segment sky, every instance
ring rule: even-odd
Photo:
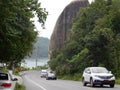
[[[54,27],[58,18],[66,6],[72,1],[74,0],[39,0],[40,3],[41,1],[41,6],[42,8],[46,8],[46,11],[48,11],[48,14],[47,19],[45,23],[45,29],[41,28],[40,22],[39,24],[36,19],[35,17],[35,24],[36,28],[39,33],[40,38],[41,37],[45,37],[50,39],[51,36],[54,29]],[[89,0],[90,3],[92,0]]]

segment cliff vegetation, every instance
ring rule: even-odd
[[[70,30],[70,34],[69,38],[61,50],[54,50],[51,55],[51,59],[49,62],[50,67],[57,72],[57,74],[62,76],[65,75],[71,75],[73,76],[77,74],[81,74],[83,71],[85,67],[94,66],[105,66],[107,69],[112,71],[118,79],[120,76],[120,1],[118,0],[95,0],[95,2],[94,2],[87,7],[82,8],[80,11],[78,16],[72,25],[72,29]]]

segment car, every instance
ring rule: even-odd
[[[47,72],[47,70],[41,70],[41,78],[46,78]]]
[[[13,90],[13,81],[17,81],[17,78],[13,78],[12,75],[6,72],[0,72],[0,90]]]
[[[46,75],[46,80],[56,80],[57,79],[56,74],[52,72],[48,72],[47,77]]]
[[[100,85],[101,86],[106,85],[110,85],[111,88],[113,88],[115,84],[115,76],[110,72],[112,71],[108,71],[105,67],[89,67],[85,69],[82,76],[82,80],[83,86],[87,86],[85,85],[90,84],[91,87],[94,87],[96,85]]]

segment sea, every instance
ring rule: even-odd
[[[43,66],[47,64],[49,60],[49,58],[34,59],[32,58],[33,59],[27,58],[29,59],[24,59],[24,63],[23,61],[22,66],[28,68],[32,68],[38,66]]]

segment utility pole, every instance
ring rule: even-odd
[[[37,57],[36,59],[36,69],[37,67]]]
[[[38,53],[39,47],[40,46],[36,46],[36,51],[35,49],[36,53],[36,61],[35,59],[36,65],[36,69],[38,65],[38,57],[39,51]]]
[[[38,57],[38,51],[37,53],[38,46],[36,49],[36,67],[37,69],[37,65],[38,59],[37,61]]]

